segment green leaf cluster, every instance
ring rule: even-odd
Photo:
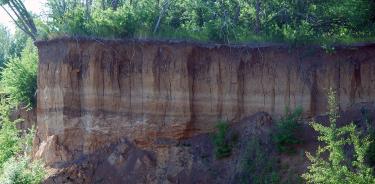
[[[294,145],[301,143],[297,136],[298,131],[301,126],[298,121],[300,120],[303,111],[302,108],[297,108],[292,112],[290,112],[288,108],[286,111],[286,115],[280,119],[277,123],[275,133],[273,136],[273,139],[276,145],[279,152],[286,153],[291,153],[295,151]]]
[[[1,123],[0,132],[0,183],[5,184],[21,183],[24,184],[38,184],[42,182],[44,178],[45,174],[45,170],[43,164],[38,161],[32,161],[29,156],[31,151],[32,140],[36,131],[30,130],[27,132],[22,133],[17,129],[16,124],[21,120],[10,121],[9,116],[10,112],[13,106],[4,98],[0,98],[0,125]]]
[[[315,155],[307,152],[306,154],[311,163],[307,171],[302,176],[308,183],[337,184],[345,183],[350,184],[364,184],[375,183],[375,177],[371,168],[366,165],[365,160],[366,153],[370,144],[369,136],[363,136],[356,130],[356,126],[352,123],[342,127],[337,127],[336,122],[339,116],[338,109],[336,102],[336,93],[330,88],[328,101],[329,107],[329,124],[328,126],[312,121],[311,126],[319,133],[318,140],[325,144],[323,145],[325,146],[319,147]],[[347,155],[348,147],[353,147],[353,153]],[[327,159],[324,155],[327,154]]]
[[[230,141],[228,135],[229,125],[227,122],[223,121],[219,121],[217,125],[216,126],[217,132],[212,135],[214,145],[214,149],[216,158],[224,158],[230,156],[231,154],[233,144]]]
[[[49,18],[46,23],[49,35],[71,35],[119,38],[153,38],[184,39],[230,43],[236,42],[261,41],[281,41],[295,43],[311,43],[328,44],[340,42],[347,43],[358,41],[368,41],[375,37],[374,27],[375,23],[375,2],[371,0],[346,0],[338,1],[334,0],[320,1],[285,0],[271,0],[267,1],[255,0],[170,0],[153,1],[148,0],[126,1],[117,1],[115,6],[108,1],[98,0],[83,2],[68,0],[49,0],[47,6],[50,11]]]
[[[10,51],[11,41],[11,37],[9,32],[5,26],[1,25],[0,26],[0,60],[0,66],[1,68],[10,56],[9,49]]]
[[[5,184],[40,184],[42,180],[43,181],[45,174],[45,170],[42,163],[40,161],[36,161],[32,162],[29,157],[20,157],[18,158],[12,157],[4,163],[1,175],[0,176],[0,183]]]
[[[249,141],[246,147],[245,155],[242,162],[242,171],[244,174],[241,179],[241,183],[262,184],[275,184],[280,183],[280,177],[278,171],[279,170],[277,162],[277,158],[272,155],[272,149],[269,147],[267,147],[267,143],[262,142],[258,137],[253,136]]]
[[[38,60],[37,48],[33,44],[30,39],[26,45],[22,52],[20,57],[15,57],[9,60],[5,65],[1,72],[1,80],[0,82],[2,89],[9,101],[16,105],[21,104],[28,107],[32,107],[36,105],[37,74]]]

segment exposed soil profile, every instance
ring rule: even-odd
[[[37,134],[38,139],[35,143],[35,156],[46,161],[54,169],[69,168],[62,173],[74,172],[87,167],[89,173],[83,173],[81,178],[77,176],[73,182],[90,183],[94,182],[127,183],[186,183],[205,183],[213,181],[215,174],[221,173],[220,168],[226,165],[225,161],[212,162],[210,153],[203,153],[197,156],[197,148],[204,152],[212,150],[207,133],[212,132],[217,121],[221,119],[230,121],[234,127],[244,126],[239,136],[251,136],[244,129],[261,129],[262,134],[268,131],[261,128],[265,122],[270,124],[284,113],[286,107],[294,108],[303,107],[304,117],[309,118],[325,114],[327,107],[327,89],[331,88],[336,89],[340,110],[347,111],[359,104],[366,104],[372,108],[375,100],[375,44],[336,47],[335,52],[329,53],[318,47],[305,47],[291,48],[284,45],[223,45],[175,42],[124,40],[99,40],[63,38],[44,42],[37,42],[40,60],[38,77]],[[238,157],[228,159],[232,167],[222,170],[223,183],[236,183],[236,170],[239,161]],[[102,172],[110,168],[113,180],[101,180]],[[207,166],[217,167],[219,171],[210,171]],[[187,141],[186,146],[181,146],[183,141]],[[242,152],[244,148],[239,146],[238,151]],[[194,176],[196,181],[188,180]],[[203,164],[208,159],[208,165]]]

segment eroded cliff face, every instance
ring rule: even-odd
[[[38,43],[40,61],[38,80],[38,96],[37,115],[38,139],[35,143],[36,147],[35,155],[42,158],[50,165],[60,166],[78,159],[83,155],[90,155],[111,143],[118,142],[125,139],[138,148],[155,150],[159,147],[156,143],[165,140],[179,140],[212,131],[217,121],[223,119],[235,123],[248,116],[261,111],[267,112],[276,118],[283,114],[286,107],[302,106],[306,117],[310,117],[326,112],[326,92],[329,87],[336,89],[341,109],[345,109],[356,103],[375,101],[375,45],[367,45],[337,48],[334,53],[326,53],[323,49],[310,47],[302,48],[292,48],[274,45],[254,47],[247,46],[203,45],[197,44],[142,41],[108,41],[59,39]]]

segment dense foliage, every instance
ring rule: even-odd
[[[21,31],[17,29],[13,35],[10,35],[9,40],[10,38],[10,44],[7,51],[8,55],[9,56],[7,61],[12,58],[15,57],[21,57],[21,54],[24,49],[26,46],[29,38],[28,37],[28,36]]]
[[[16,158],[12,157],[5,163],[4,163],[2,176],[1,174],[0,179],[0,183],[5,184],[39,184],[43,181],[45,174],[45,172],[42,163],[38,161],[32,162],[31,163],[30,158],[26,157],[22,157]]]
[[[8,160],[16,154],[22,150],[22,146],[20,143],[20,138],[18,134],[19,133],[16,127],[16,122],[13,122],[7,117],[9,113],[9,106],[10,105],[6,104],[5,100],[1,100],[0,109],[1,122],[0,137],[0,164],[1,166]]]
[[[332,43],[339,42],[365,41],[374,37],[375,3],[371,0],[347,0],[337,1],[333,0],[317,1],[289,0],[271,0],[267,1],[255,0],[126,0],[119,1],[93,0],[88,1],[66,0],[48,0],[47,4],[49,11],[48,17],[43,28],[44,36],[69,35],[104,37],[157,38],[174,38],[221,42],[271,41]]]
[[[374,128],[371,128],[369,132],[370,140],[371,142],[366,153],[366,160],[369,165],[374,168],[375,168],[375,132]]]
[[[216,158],[222,158],[230,156],[231,154],[232,149],[234,140],[229,139],[229,132],[228,134],[229,129],[229,125],[227,122],[223,121],[219,121],[217,125],[216,126],[217,131],[213,134],[212,139],[213,137],[214,149]]]
[[[35,132],[31,130],[22,133],[15,125],[22,120],[10,120],[11,110],[20,105],[31,107],[35,102],[36,83],[37,61],[38,63],[37,51],[31,40],[22,32],[18,31],[13,35],[9,33],[7,29],[0,27],[0,44],[1,76],[0,84],[1,89],[0,104],[0,183],[5,184],[13,184],[17,183],[28,184],[39,184],[44,179],[45,171],[41,162],[37,161],[32,161],[30,157],[32,145],[32,141]]]
[[[311,163],[307,171],[303,176],[308,183],[314,183],[337,184],[341,183],[356,184],[364,184],[375,183],[375,177],[371,168],[366,165],[365,160],[366,153],[370,144],[369,136],[362,136],[357,130],[355,125],[351,124],[341,127],[337,127],[336,121],[339,116],[335,93],[330,89],[328,102],[329,106],[329,125],[327,126],[315,122],[311,123],[312,127],[319,133],[318,140],[323,142],[324,146],[318,148],[315,157],[309,153],[306,153]],[[349,157],[346,153],[349,149],[351,146],[353,150],[353,154]],[[328,153],[328,158],[324,155]]]
[[[246,151],[242,163],[242,169],[245,173],[240,182],[246,184],[248,183],[255,184],[272,184],[281,183],[278,169],[279,170],[278,166],[277,159],[272,153],[272,147],[267,146],[267,142],[255,136],[249,140],[249,141],[246,147]]]
[[[365,158],[368,165],[371,167],[375,168],[375,127],[373,122],[373,118],[371,116],[371,112],[366,107],[362,107],[360,110],[362,115],[362,122],[366,125],[364,130],[361,130],[369,136],[370,142],[370,143],[366,152]]]
[[[17,129],[16,124],[19,120],[13,121],[9,120],[10,109],[11,111],[12,105],[6,101],[8,100],[0,99],[0,117],[1,121],[0,134],[0,183],[5,184],[12,184],[16,183],[29,184],[39,184],[44,178],[45,172],[42,164],[38,161],[32,161],[29,157],[31,150],[31,146],[35,131],[31,130],[23,133]]]
[[[258,0],[48,0],[47,6],[48,12],[46,17],[38,18],[29,13],[21,0],[0,0],[0,5],[14,20],[19,30],[12,36],[5,27],[0,26],[0,65],[1,69],[0,128],[0,183],[41,183],[45,173],[41,163],[31,161],[29,157],[30,145],[34,133],[23,135],[16,127],[17,122],[9,119],[10,109],[21,104],[32,108],[36,103],[37,50],[29,38],[34,39],[38,38],[42,39],[65,35],[111,38],[136,38],[181,39],[227,43],[270,41],[296,43],[316,43],[325,45],[335,43],[348,43],[362,41],[372,41],[375,37],[375,0],[270,0],[266,1]],[[370,130],[370,137],[361,135],[353,124],[342,127],[335,126],[338,115],[333,92],[329,97],[330,121],[329,127],[318,123],[312,123],[312,127],[319,133],[319,138],[325,145],[319,148],[315,156],[307,152],[307,157],[312,162],[303,176],[308,183],[375,183],[373,172],[365,163],[365,161],[375,165],[375,143],[369,140],[375,140],[375,130]],[[253,183],[279,183],[281,178],[277,172],[277,160],[268,153],[272,150],[264,146],[261,139],[252,139],[247,147],[243,167],[250,175],[246,177]],[[296,136],[299,126],[298,121],[302,112],[300,108],[288,113],[278,122],[273,139],[280,152],[293,152],[294,146],[300,142]],[[228,122],[219,122],[212,137],[216,158],[222,158],[230,156],[236,140],[230,134]],[[346,154],[345,150],[353,150],[353,154]]]
[[[294,152],[295,150],[293,146],[302,142],[298,139],[297,134],[301,125],[297,122],[301,119],[302,112],[302,108],[297,108],[292,112],[290,112],[289,109],[286,111],[286,115],[283,117],[277,122],[275,134],[273,137],[275,143],[279,152],[283,152],[290,153]]]
[[[11,42],[10,38],[10,34],[5,26],[0,25],[0,59],[0,67],[2,67],[7,60],[9,56],[9,49]]]
[[[33,43],[29,40],[26,45],[22,52],[20,57],[16,56],[5,63],[5,67],[1,72],[1,80],[0,82],[3,92],[5,92],[10,101],[14,104],[21,104],[25,106],[30,107],[34,106],[36,102],[36,98],[37,78],[37,67],[38,59],[37,50]]]

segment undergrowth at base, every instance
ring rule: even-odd
[[[227,157],[231,155],[232,149],[235,143],[237,142],[237,138],[236,134],[229,134],[229,126],[228,122],[223,121],[219,121],[217,125],[216,126],[217,132],[212,135],[212,138],[214,146],[215,155],[218,159]]]
[[[280,177],[278,171],[279,170],[278,165],[277,158],[272,155],[272,149],[264,143],[262,143],[260,139],[254,136],[248,143],[246,149],[245,155],[243,159],[242,170],[244,174],[241,179],[241,183],[245,184],[249,183],[256,184],[276,184],[280,183]]]
[[[38,184],[42,182],[45,175],[45,171],[42,163],[36,160],[34,161],[31,160],[31,153],[32,141],[34,137],[35,131],[30,130],[23,132],[17,129],[16,124],[22,120],[11,121],[9,118],[10,110],[14,107],[4,99],[0,99],[0,118],[1,122],[0,135],[0,183],[3,184]]]
[[[277,122],[275,136],[274,134],[273,139],[276,144],[278,151],[282,153],[294,153],[295,151],[294,145],[301,143],[301,140],[297,137],[297,133],[299,130],[301,126],[298,121],[300,120],[303,111],[302,108],[297,108],[292,112],[287,108],[285,116],[283,117]]]

